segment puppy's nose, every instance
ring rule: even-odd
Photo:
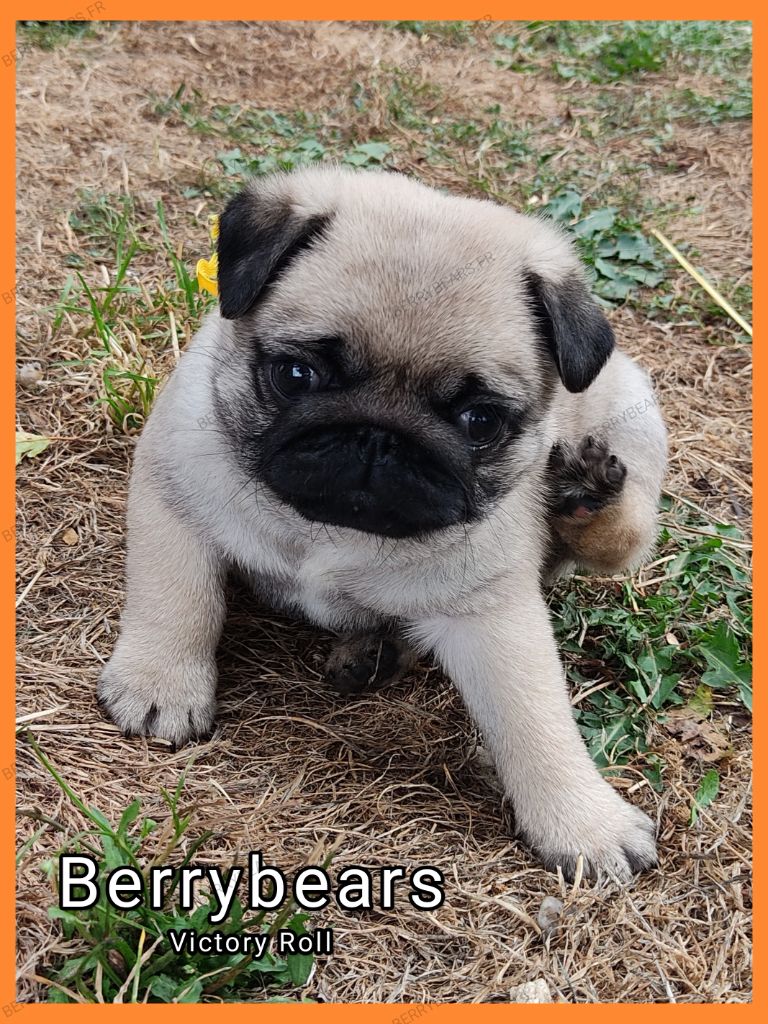
[[[358,431],[356,439],[357,454],[360,461],[369,466],[379,466],[387,463],[397,447],[397,438],[388,431],[378,428],[370,428],[366,427]]]

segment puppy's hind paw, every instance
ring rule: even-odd
[[[553,446],[549,458],[550,502],[553,514],[557,517],[567,517],[587,522],[595,512],[618,500],[623,489],[627,471],[625,465],[616,455],[612,454],[606,444],[592,435],[587,435],[577,448],[563,441]]]
[[[362,634],[341,639],[332,650],[325,665],[325,679],[340,694],[349,695],[368,689],[377,689],[401,678],[415,663],[415,655],[405,642],[396,637],[376,634]]]

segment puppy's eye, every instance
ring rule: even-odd
[[[291,360],[278,360],[271,365],[270,374],[271,383],[277,392],[286,398],[293,398],[316,391],[320,388],[322,382],[320,374],[309,364]]]
[[[491,406],[481,405],[464,410],[459,417],[459,423],[471,444],[475,446],[481,446],[493,442],[500,434],[504,424],[504,420],[498,411]]]

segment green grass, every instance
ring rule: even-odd
[[[686,507],[664,499],[666,525],[660,537],[658,557],[666,559],[653,574],[652,586],[641,586],[636,580],[612,584],[599,590],[595,583],[574,579],[558,587],[550,598],[560,645],[575,692],[601,687],[577,703],[577,719],[593,758],[602,768],[639,760],[652,784],[662,789],[664,765],[648,746],[648,732],[653,723],[662,725],[671,709],[689,708],[692,714],[711,722],[724,712],[740,709],[752,712],[751,666],[752,607],[747,545],[735,527],[701,520]]]
[[[66,45],[73,40],[93,36],[94,30],[91,22],[71,20],[72,21],[21,21],[17,23],[18,27],[19,38],[25,42],[44,50],[52,50],[60,46]]]
[[[585,212],[582,196],[572,188],[558,194],[544,208],[544,212],[554,219],[566,225],[575,237],[583,259],[594,271],[593,291],[607,304],[625,300],[641,287],[656,288],[664,279],[664,259],[660,249],[643,231],[639,222],[622,217],[617,206],[597,206]]]
[[[594,116],[583,118],[583,129],[588,137],[604,140],[637,136],[645,139],[649,152],[663,153],[665,145],[675,140],[678,128],[690,124],[709,127],[727,121],[747,119],[752,116],[752,90],[750,78],[730,79],[724,84],[711,80],[709,84],[713,91],[708,96],[689,87],[681,89],[622,93],[614,89],[595,88],[586,101],[594,109]]]
[[[628,135],[648,135],[649,146],[659,148],[674,135],[674,126],[687,124],[710,125],[752,116],[751,61],[751,30],[747,22],[543,22],[521,23],[493,36],[499,55],[495,60],[499,68],[592,86],[580,94],[578,106],[592,108],[598,116],[578,115],[585,131],[603,139]],[[615,83],[664,83],[663,75],[678,77],[682,74],[701,79],[702,86],[616,91]]]
[[[79,236],[86,254],[96,260],[109,259],[114,253],[115,249],[125,245],[126,241],[130,244],[137,243],[137,229],[136,224],[139,214],[131,197],[112,193],[98,193],[86,188],[78,191],[78,204],[69,216],[69,225]],[[78,261],[69,259],[68,266],[81,266],[85,263],[82,257]]]
[[[185,126],[195,133],[221,139],[221,148],[216,151],[217,168],[203,168],[198,184],[185,190],[188,198],[205,193],[222,200],[234,193],[247,178],[279,171],[287,171],[331,159],[356,167],[388,167],[391,148],[388,142],[374,138],[357,140],[337,127],[329,128],[323,119],[300,111],[287,114],[269,110],[256,110],[237,104],[206,106],[202,96],[182,83],[173,95],[164,99],[155,98],[152,108],[154,116]]]
[[[617,22],[564,21],[517,23],[494,37],[497,47],[506,55],[498,58],[500,66],[523,72],[545,72],[562,79],[574,79],[599,84],[670,70],[719,76],[748,75],[751,63],[751,34],[748,22],[664,21],[629,21]]]
[[[194,928],[199,934],[216,931],[229,935],[250,931],[274,935],[278,929],[291,929],[297,934],[306,934],[307,913],[298,913],[291,902],[270,916],[264,911],[248,915],[237,897],[226,920],[214,926],[208,923],[208,915],[218,909],[213,892],[190,913],[182,914],[174,906],[175,882],[169,886],[163,906],[157,910],[142,902],[135,910],[119,911],[108,902],[102,885],[98,901],[90,908],[76,911],[60,909],[57,888],[58,857],[64,854],[87,854],[96,860],[100,880],[119,867],[136,868],[147,880],[149,868],[167,865],[178,869],[193,863],[196,853],[212,834],[205,831],[193,837],[194,809],[182,805],[186,768],[172,792],[161,790],[166,813],[160,821],[143,814],[139,800],[129,803],[117,822],[110,821],[100,810],[89,805],[75,792],[29,733],[25,737],[37,758],[54,779],[79,816],[80,830],[63,837],[59,850],[43,865],[52,888],[50,917],[59,923],[69,952],[59,956],[48,976],[50,1003],[99,1002],[164,1003],[301,1001],[301,989],[309,978],[313,964],[312,955],[290,954],[281,959],[267,950],[261,959],[240,955],[176,954],[165,936],[170,929]],[[17,862],[21,861],[33,844],[57,822],[46,821],[18,852]]]
[[[120,432],[137,433],[149,414],[159,380],[150,367],[172,351],[174,334],[188,337],[198,326],[203,314],[211,305],[211,297],[199,291],[191,260],[183,255],[169,233],[163,203],[157,203],[151,220],[145,219],[128,196],[82,194],[81,203],[70,217],[70,225],[83,239],[86,254],[92,262],[69,274],[54,312],[53,328],[58,331],[67,316],[75,319],[82,337],[93,345],[89,355],[78,363],[97,367],[101,386],[96,402],[105,406],[111,422]],[[170,273],[161,279],[150,277],[145,283],[135,265],[142,253],[158,247],[164,250]],[[109,284],[96,276],[96,263],[110,267]]]
[[[706,292],[691,281],[689,287],[683,292],[677,293],[663,288],[652,295],[646,309],[648,319],[660,319],[666,324],[693,322],[706,329],[709,343],[714,345],[751,344],[751,338],[741,331],[726,312]],[[752,319],[752,288],[749,284],[733,282],[727,278],[716,282],[720,292],[749,323]],[[700,262],[684,243],[681,248],[696,266]],[[706,276],[712,276],[709,267],[702,267]]]
[[[393,29],[400,32],[413,34],[420,38],[424,36],[435,38],[445,45],[460,47],[474,44],[480,34],[486,34],[493,26],[493,22],[485,17],[475,21],[471,20],[441,21],[419,21],[409,20],[390,23]]]

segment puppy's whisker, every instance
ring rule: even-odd
[[[231,448],[224,451],[208,452],[201,453],[197,452],[185,456],[185,461],[196,461],[205,458],[221,458],[222,454],[226,453],[234,455],[236,454]]]
[[[224,502],[223,508],[227,508],[234,501],[249,487],[254,485],[254,481],[249,478],[239,487],[231,497]]]
[[[330,542],[334,548],[337,548],[337,543],[333,538],[330,531],[328,524],[325,523],[323,524],[325,532]]]
[[[196,428],[177,428],[175,432],[180,434],[197,433],[206,433],[215,434],[226,437],[226,438],[231,440],[231,433],[227,431],[209,427],[198,427]]]
[[[521,530],[526,528],[527,522],[525,517],[517,516],[513,515],[508,508],[505,507],[500,503],[493,509],[488,518],[489,520],[497,515],[506,517],[509,522],[513,525],[515,529]]]
[[[385,564],[392,559],[396,551],[400,545],[398,538],[393,538],[391,546],[389,552],[385,554],[380,564]],[[383,543],[381,546],[383,550],[384,544],[385,543]],[[386,538],[382,538],[382,541],[384,542]]]

